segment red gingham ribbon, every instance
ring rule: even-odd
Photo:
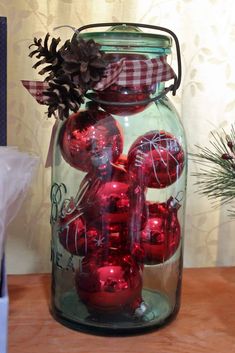
[[[124,87],[134,87],[141,90],[145,86],[152,86],[159,82],[164,82],[174,78],[176,76],[173,70],[166,60],[166,56],[160,56],[162,57],[146,60],[128,60],[122,59],[118,62],[109,64],[106,69],[103,77],[94,87],[95,90],[103,90],[110,86],[110,85],[115,84]]]
[[[21,81],[23,85],[29,92],[37,101],[40,104],[45,104],[46,101],[48,97],[42,93],[45,91],[46,91],[49,86],[47,82],[41,81],[35,81],[23,80]]]
[[[105,70],[104,74],[100,81],[92,88],[95,90],[101,91],[114,84],[124,87],[133,87],[140,90],[144,87],[151,87],[157,83],[167,81],[174,78],[176,76],[173,70],[166,60],[166,56],[160,56],[162,57],[146,60],[126,60],[124,58],[117,62],[109,64]],[[23,80],[22,82],[24,86],[35,99],[41,104],[46,104],[47,96],[42,93],[48,89],[48,82],[38,81],[27,81]]]

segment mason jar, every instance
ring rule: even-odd
[[[187,166],[186,144],[184,130],[178,114],[166,94],[171,91],[174,95],[180,83],[181,69],[178,39],[170,30],[154,26],[116,23],[84,26],[73,34],[100,44],[106,61],[111,65],[103,79],[86,94],[86,100],[80,110],[58,124],[54,144],[51,196],[52,253],[52,313],[57,320],[74,329],[100,333],[135,333],[159,327],[171,320],[179,311],[181,287],[185,197]],[[166,59],[171,53],[172,37],[175,41],[179,69],[176,75]],[[100,27],[111,26],[108,30],[101,31]],[[140,27],[152,31],[146,33]]]

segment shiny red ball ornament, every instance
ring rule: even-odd
[[[184,158],[185,158],[183,150],[179,142],[176,137],[169,133],[164,131],[159,131],[151,131],[139,137],[132,145],[128,154],[128,171],[133,182],[146,187],[157,188],[163,188],[168,186],[175,182],[180,176],[183,170],[184,164]]]
[[[89,186],[83,196],[79,206],[83,213],[83,217],[88,223],[92,221],[95,222],[109,225],[126,223],[128,219],[130,202],[128,193],[129,189],[128,176],[124,169],[113,166],[109,174],[104,180],[97,178],[92,175],[89,181]],[[89,179],[87,175],[85,178]]]
[[[76,289],[81,301],[87,306],[88,311],[94,315],[97,314],[107,315],[112,314],[119,314],[122,312],[128,311],[141,297],[142,281],[141,271],[138,265],[130,255],[116,252],[107,256],[88,256],[83,259],[79,269],[76,271],[75,280]]]
[[[143,252],[140,253],[142,261],[146,264],[158,264],[163,262],[167,260],[174,254],[178,247],[180,242],[181,232],[180,226],[177,215],[178,207],[173,207],[168,203],[151,203],[148,205],[149,213],[149,217],[145,228],[141,234],[139,246]],[[138,249],[138,244],[134,249],[135,253]]]
[[[107,239],[106,245],[106,249],[107,248],[111,250],[122,251],[126,249],[128,238],[128,231],[127,227],[124,222],[124,224],[103,224],[104,229],[103,229],[101,233],[105,235],[105,239]]]
[[[84,256],[88,254],[93,253],[93,254],[102,249],[121,250],[125,248],[126,246],[128,234],[127,231],[127,227],[118,225],[112,225],[103,223],[96,223],[92,222],[88,223],[80,216],[77,210],[70,215],[66,215],[65,217],[61,217],[59,223],[59,229],[58,233],[60,242],[65,249],[69,252],[74,255]]]
[[[61,130],[60,141],[61,152],[64,159],[68,163],[73,167],[82,171],[87,172],[92,169],[103,168],[108,163],[115,163],[121,154],[123,149],[123,140],[122,133],[118,124],[111,115],[101,110],[93,109],[89,109],[71,115],[65,122]]]
[[[103,240],[102,236],[97,228],[93,225],[87,228],[85,223],[81,216],[79,211],[75,210],[74,212],[70,214],[60,218],[59,225],[59,231],[58,233],[60,242],[67,251],[74,255],[84,256],[90,252],[94,252],[103,244]]]

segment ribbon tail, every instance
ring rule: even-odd
[[[51,136],[48,150],[47,157],[45,165],[45,168],[48,168],[52,166],[53,158],[53,150],[55,138],[57,128],[59,123],[58,120],[56,120],[52,128]]]
[[[48,98],[44,93],[48,88],[49,86],[47,82],[43,81],[37,81],[21,80],[21,81],[23,85],[26,89],[35,99],[39,104],[46,104]]]

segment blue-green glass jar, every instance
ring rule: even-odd
[[[173,74],[173,82],[167,89],[163,79],[153,83],[151,79],[144,84],[138,81],[150,61],[159,64],[162,59],[164,70],[169,68],[166,63],[166,58],[171,52],[172,41],[171,36],[142,32],[138,27],[132,24],[116,24],[106,31],[88,31],[95,25],[85,26],[75,34],[86,40],[92,39],[99,44],[109,64],[124,64],[135,68],[131,81],[115,82],[102,89],[94,89],[87,93],[85,102],[78,113],[73,114],[67,119],[58,124],[54,147],[51,196],[52,204],[51,218],[52,230],[52,311],[57,320],[74,329],[113,334],[142,332],[163,325],[176,315],[179,309],[181,281],[187,163],[185,134],[177,112],[165,93],[176,90],[180,82],[180,62],[178,68],[178,76]],[[175,35],[178,60],[180,60],[179,47]],[[155,75],[148,67],[147,73],[152,79]]]

